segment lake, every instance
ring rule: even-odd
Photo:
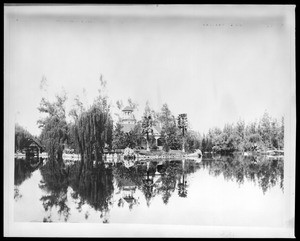
[[[230,156],[210,155],[205,155],[199,160],[154,160],[136,161],[134,165],[128,166],[121,163],[113,164],[103,164],[99,166],[80,169],[80,162],[75,163],[62,168],[45,159],[35,160],[15,159],[14,196],[14,222],[60,222],[83,223],[118,223],[204,225],[259,226],[280,227],[284,226],[284,191],[283,187],[284,175],[284,158],[271,159],[264,157],[258,157],[235,155]]]

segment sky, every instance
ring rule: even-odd
[[[184,6],[166,6],[162,5],[134,6],[86,6],[82,7],[70,6],[25,6],[6,8],[5,43],[5,84],[6,98],[13,121],[18,123],[36,136],[41,132],[36,123],[41,115],[37,109],[42,97],[53,100],[55,94],[65,91],[68,97],[67,110],[73,105],[75,96],[79,95],[87,105],[91,104],[98,93],[100,74],[107,82],[107,93],[114,108],[117,100],[121,100],[125,103],[129,97],[139,105],[135,115],[140,119],[147,100],[155,111],[159,111],[166,102],[173,114],[186,113],[192,129],[205,134],[209,128],[217,126],[222,128],[225,123],[234,123],[240,119],[248,122],[258,120],[266,110],[272,117],[279,118],[288,114],[291,98],[294,94],[293,83],[293,34],[290,17],[291,9],[285,6]],[[40,88],[42,78],[46,79],[46,91]]]

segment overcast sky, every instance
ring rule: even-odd
[[[96,95],[101,73],[107,82],[108,95],[113,104],[120,99],[124,102],[130,97],[139,104],[139,112],[135,114],[139,118],[148,99],[153,109],[159,110],[164,103],[168,104],[173,114],[186,113],[192,128],[205,134],[210,127],[219,126],[242,119],[247,122],[260,118],[266,109],[272,116],[278,118],[285,115],[290,102],[292,74],[292,51],[291,40],[293,34],[288,16],[292,9],[284,6],[247,6],[224,7],[194,6],[150,6],[103,7],[99,6],[73,7],[15,7],[11,9],[6,27],[7,41],[5,47],[7,51],[5,71],[9,74],[5,82],[9,92],[9,101],[14,120],[26,128],[33,134],[40,134],[36,122],[40,115],[37,109],[42,96],[52,99],[55,93],[65,90],[68,96],[68,108],[72,103],[76,94],[82,95],[85,88],[87,103],[91,103]],[[48,88],[47,93],[39,88],[43,75],[47,80]]]

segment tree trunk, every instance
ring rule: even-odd
[[[56,153],[57,154],[56,159],[57,157],[57,162],[60,164],[64,163],[63,162],[63,157],[62,159],[63,152],[61,148],[59,147]]]
[[[147,151],[150,151],[149,144],[149,134],[147,133],[146,139]]]

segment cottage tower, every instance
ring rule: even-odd
[[[134,127],[136,123],[136,120],[133,114],[133,108],[129,106],[127,106],[121,111],[123,112],[122,119],[123,130],[124,132],[128,132],[132,130]]]
[[[125,107],[122,111],[123,111],[122,123],[125,124],[135,124],[136,120],[135,122],[135,118],[133,114],[133,108],[129,106]]]

